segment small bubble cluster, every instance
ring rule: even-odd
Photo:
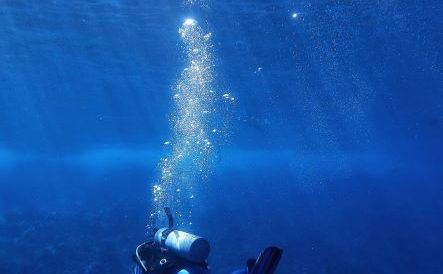
[[[184,0],[184,5],[188,6],[192,6],[199,5],[200,7],[204,7],[204,8],[208,7],[208,0]]]

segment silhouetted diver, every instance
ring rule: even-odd
[[[168,218],[168,227],[162,228],[154,231],[152,239],[137,246],[133,258],[136,263],[133,274],[206,274],[211,273],[207,260],[210,250],[209,242],[204,238],[185,232],[177,230],[173,228],[173,219],[172,214],[169,208],[165,208],[165,212]],[[248,259],[246,267],[242,268],[231,273],[233,274],[273,274],[277,266],[282,255],[282,249],[275,247],[268,247],[259,255],[258,259]]]

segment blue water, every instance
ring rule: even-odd
[[[151,187],[159,178],[159,160],[170,152],[164,144],[174,134],[170,119],[175,110],[172,90],[186,64],[185,54],[178,30],[187,18],[193,18],[206,33],[211,32],[215,90],[219,96],[227,92],[236,99],[228,105],[215,101],[221,112],[213,117],[224,128],[215,145],[205,179],[195,177],[192,224],[185,228],[210,239],[212,249],[209,260],[214,273],[228,273],[272,243],[285,249],[278,273],[443,273],[443,82],[442,53],[443,5],[441,1],[386,0],[282,1],[257,0],[197,1],[193,4],[179,1],[129,0],[0,0],[0,273],[128,273],[134,247],[145,239],[147,217],[153,205]]]

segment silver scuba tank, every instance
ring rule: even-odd
[[[192,262],[199,263],[205,262],[209,255],[210,249],[209,242],[204,238],[185,232],[168,228],[161,228],[156,232],[154,237],[154,241],[162,247],[166,248],[174,253],[179,256],[188,260]]]

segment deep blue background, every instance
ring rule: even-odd
[[[192,17],[213,34],[219,91],[229,91],[237,99],[231,113],[228,141],[220,146],[210,181],[200,186],[192,229],[210,239],[213,248],[210,260],[215,273],[226,273],[269,244],[277,244],[286,249],[279,273],[443,273],[443,144],[442,1],[368,1],[268,1],[246,0],[208,1],[208,8],[184,6],[180,1],[134,0],[0,0],[0,273],[127,273],[134,245],[143,240],[150,196],[148,190],[157,177],[157,162],[166,152],[161,144],[172,135],[168,118],[172,110],[171,88],[185,64],[177,31],[185,18]]]

